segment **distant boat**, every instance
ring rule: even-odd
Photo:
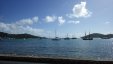
[[[75,37],[73,35],[71,39],[78,39]]]
[[[64,38],[64,40],[71,40],[69,39],[71,38],[68,37]]]
[[[56,37],[51,40],[56,40],[57,41],[61,39],[57,37]]]
[[[63,39],[66,40],[70,40],[70,38],[68,37],[68,33],[66,38]]]
[[[83,40],[93,40],[92,36],[91,38],[90,35],[90,31],[88,36],[87,37],[85,32],[85,37],[82,37]]]
[[[72,37],[71,39],[78,39],[76,37]]]
[[[60,38],[56,36],[56,29],[55,32],[55,38],[52,38],[52,40],[56,41],[60,40]]]

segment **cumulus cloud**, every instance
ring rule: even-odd
[[[33,28],[29,26],[27,26],[25,30],[27,34],[27,32],[30,34],[34,35],[38,35],[42,36],[45,31],[42,29]]]
[[[74,5],[73,10],[72,8],[72,13],[71,14],[67,14],[68,17],[72,18],[76,17],[77,18],[83,17],[87,17],[91,16],[92,13],[86,8],[86,2],[82,2],[79,4]]]
[[[61,16],[59,18],[58,16],[58,21],[60,25],[64,24],[65,23],[65,19]]]
[[[79,24],[81,22],[79,21],[72,21],[74,20],[70,21],[67,23]]]
[[[10,33],[17,34],[26,33],[39,36],[43,34],[44,32],[44,30],[43,29],[33,28],[32,29],[31,25],[38,21],[38,17],[34,17],[30,19],[23,19],[18,21],[14,23],[7,23],[9,24],[1,22],[0,23],[0,31]]]
[[[45,21],[48,22],[53,22],[57,19],[56,16],[46,16]]]
[[[34,23],[38,22],[38,17],[34,17],[32,18],[22,19],[16,22],[17,25],[25,25],[23,26],[28,25],[32,25]]]
[[[39,18],[36,16],[32,18],[32,21],[37,22],[38,22]]]
[[[21,26],[14,24],[10,24],[0,23],[0,31],[10,33],[15,34],[28,33],[28,34],[37,35],[37,36],[43,34],[44,30],[42,29],[33,28],[30,26]]]
[[[16,24],[19,25],[32,25],[33,23],[34,22],[30,19],[24,19],[17,21]]]

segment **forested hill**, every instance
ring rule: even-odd
[[[35,36],[30,34],[11,34],[3,32],[0,32],[0,38],[13,38],[17,39],[28,38],[43,38],[39,36]]]

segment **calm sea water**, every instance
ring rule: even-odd
[[[50,39],[28,39],[24,40],[22,39],[19,39],[15,40],[1,40],[0,43],[0,54],[9,54],[24,55],[35,56],[46,57],[61,58],[68,58],[77,59],[98,60],[113,60],[113,39],[96,39],[89,41],[80,39],[76,39],[64,40],[63,39],[59,41],[54,41]]]

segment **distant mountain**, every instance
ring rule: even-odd
[[[107,34],[106,36],[109,38],[113,38],[113,34]]]
[[[45,37],[36,36],[29,34],[11,34],[3,32],[0,32],[0,38],[4,39],[5,38],[12,38],[17,39],[21,39],[26,38],[24,39],[31,38],[43,38]]]
[[[113,38],[113,34],[108,34],[106,35],[98,33],[94,33],[89,35],[87,35],[80,38],[86,37],[90,37],[89,36],[93,38],[99,38],[106,39]]]

